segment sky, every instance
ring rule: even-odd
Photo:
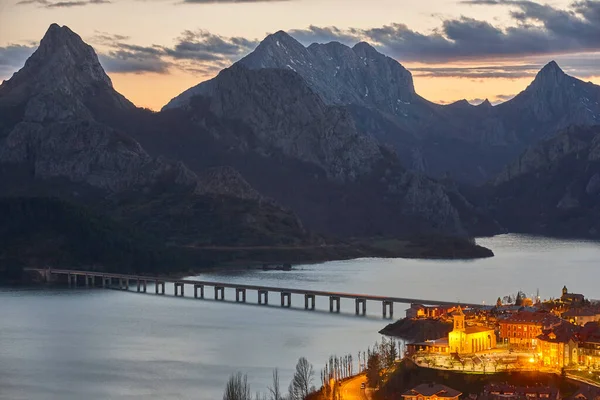
[[[0,80],[7,79],[22,66],[52,23],[67,25],[95,49],[103,66],[111,78],[116,89],[139,106],[157,110],[182,91],[212,77],[254,49],[266,35],[281,30],[288,32],[305,45],[338,41],[348,45],[363,41],[369,42],[383,53],[397,60],[413,73],[417,93],[432,101],[445,104],[465,98],[475,104],[487,98],[494,103],[505,101],[526,88],[542,66],[555,59],[566,73],[600,85],[600,0],[558,0],[543,2],[524,0],[188,0],[0,0]]]

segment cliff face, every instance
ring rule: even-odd
[[[509,166],[488,189],[487,203],[488,208],[502,224],[512,231],[562,236],[597,238],[600,234],[600,127],[573,127],[563,131],[557,136],[529,149],[514,163]]]
[[[396,61],[380,53],[367,43],[359,43],[352,48],[336,42],[304,46],[283,31],[266,37],[254,51],[236,64],[254,70],[276,69],[295,73],[305,81],[310,89],[328,105],[347,108],[360,134],[377,139],[380,144],[391,145],[406,168],[423,172],[434,177],[449,176],[459,181],[481,184],[497,175],[503,167],[528,147],[569,126],[575,125],[590,126],[600,123],[600,87],[566,75],[555,62],[551,62],[542,69],[529,87],[513,99],[494,107],[487,101],[477,106],[470,105],[466,100],[443,106],[429,102],[418,95],[415,91],[411,73]],[[191,88],[172,100],[164,109],[170,109],[185,106],[194,95],[206,95],[214,84],[213,79]]]
[[[371,171],[374,164],[383,158],[378,145],[374,139],[359,134],[350,115],[343,109],[326,106],[320,98],[306,86],[299,76],[289,71],[268,69],[253,71],[237,65],[221,72],[215,80],[207,97],[209,102],[208,111],[220,118],[243,121],[253,132],[252,140],[248,138],[238,146],[266,154],[276,151],[288,157],[316,165],[324,170],[330,178],[343,181],[347,179],[352,180]]]
[[[295,71],[271,68],[252,70],[241,63],[223,71],[215,78],[202,87],[201,94],[191,98],[187,105],[163,111],[163,117],[189,121],[198,131],[195,136],[209,135],[229,152],[229,157],[253,185],[298,213],[308,226],[323,232],[347,236],[394,235],[412,235],[420,233],[440,233],[454,235],[473,234],[471,220],[485,219],[460,196],[450,198],[444,186],[423,175],[405,170],[394,153],[379,144],[375,138],[360,133],[349,111],[343,107],[328,104]],[[169,157],[182,158],[193,166],[193,158],[199,157],[198,153],[185,154],[178,149],[169,151]],[[171,136],[189,143],[196,138],[180,132]],[[139,135],[139,141],[155,141],[158,135],[154,135],[152,140]],[[159,150],[167,146],[150,145]],[[463,216],[470,222],[463,223]],[[189,125],[182,129],[190,130]]]
[[[296,217],[273,202],[265,199],[231,168],[222,167],[202,172],[201,178],[179,161],[171,161],[158,154],[150,156],[140,144],[124,130],[105,124],[106,117],[114,115],[125,116],[133,115],[139,111],[114,89],[110,80],[100,65],[94,50],[68,28],[52,25],[42,40],[38,49],[19,72],[0,86],[0,184],[6,194],[59,196],[95,209],[99,213],[124,221],[131,226],[144,226],[146,231],[167,241],[182,244],[186,242],[236,244],[236,240],[249,244],[300,243],[311,240]],[[219,239],[211,237],[209,229],[219,226]],[[17,171],[21,179],[16,179],[6,171]],[[174,213],[175,204],[180,214]]]

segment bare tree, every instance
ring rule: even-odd
[[[247,381],[247,375],[238,372],[230,377],[227,383],[223,397],[223,400],[251,400],[252,398],[250,391],[250,387]]]
[[[312,364],[311,365],[305,357],[301,357],[297,363],[295,372],[291,384],[290,382],[289,390],[290,400],[303,400],[307,397],[311,390],[312,383],[314,376],[314,372]]]
[[[278,371],[279,370],[275,369],[272,374],[272,387],[268,387],[271,395],[270,399],[273,400],[282,400],[283,396],[280,390],[280,383],[279,378]]]

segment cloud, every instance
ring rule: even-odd
[[[182,0],[182,3],[191,4],[204,4],[227,3],[248,3],[269,2],[279,2],[292,1],[290,0]]]
[[[504,28],[496,26],[486,21],[465,17],[443,20],[441,26],[429,33],[416,32],[404,24],[396,23],[369,29],[340,29],[336,27],[311,27],[289,31],[303,42],[336,40],[346,43],[364,40],[369,42],[381,51],[401,61],[415,61],[427,63],[438,63],[465,60],[514,58],[524,56],[583,52],[600,50],[600,2],[589,0],[575,1],[567,11],[529,1],[489,0],[467,0],[462,3],[479,5],[512,7],[511,16],[515,25]]]
[[[35,50],[37,46],[29,46],[12,44],[5,47],[0,47],[0,79],[8,78],[13,73],[22,67],[27,59]]]
[[[166,54],[176,59],[194,60],[201,61],[235,61],[254,49],[258,45],[258,41],[239,37],[225,37],[213,34],[204,30],[191,31],[186,29],[173,47],[163,47]]]
[[[215,73],[227,67],[252,50],[258,45],[258,41],[239,37],[225,37],[202,30],[195,31],[185,30],[172,46],[163,46],[157,45],[143,46],[126,43],[129,37],[125,36],[96,31],[96,33],[90,40],[106,49],[98,54],[103,65],[108,72],[133,73],[153,72],[158,73],[168,73],[172,67],[204,75]]]
[[[19,5],[28,5],[32,4],[47,8],[64,8],[77,7],[96,4],[107,4],[112,2],[108,0],[81,0],[63,1],[41,0],[22,0],[17,3]]]
[[[515,65],[480,66],[466,67],[448,67],[444,66],[426,67],[419,67],[411,68],[411,72],[416,76],[427,77],[440,77],[463,78],[477,79],[492,78],[499,78],[512,79],[525,78],[533,76],[543,67],[543,63],[537,64]]]

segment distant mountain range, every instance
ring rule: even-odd
[[[338,237],[393,236],[407,238],[433,234],[467,236],[472,228],[492,224],[463,198],[446,190],[443,185],[421,175],[403,170],[395,156],[372,139],[359,133],[347,109],[327,105],[305,83],[303,79],[291,71],[269,70],[255,71],[239,67],[224,70],[210,97],[192,97],[189,107],[154,113],[138,108],[114,90],[93,49],[67,27],[52,25],[24,67],[0,86],[0,187],[4,196],[12,197],[9,207],[16,210],[30,210],[23,223],[38,215],[46,217],[51,209],[65,210],[63,215],[74,215],[80,212],[55,202],[26,202],[29,197],[54,198],[89,209],[93,218],[83,212],[76,229],[96,235],[95,218],[107,218],[105,225],[120,238],[129,228],[149,235],[152,240],[198,253],[187,259],[193,263],[226,261],[241,255],[226,255],[210,249],[288,247],[302,249],[290,257],[304,260],[398,254],[389,250],[379,250],[358,244],[349,247],[335,239],[324,239],[323,234]],[[73,242],[78,237],[58,226],[44,226],[45,235],[57,235]],[[463,241],[461,249],[473,248],[463,253],[467,257],[490,254]],[[131,245],[118,243],[119,260],[141,252],[123,253]],[[10,249],[0,248],[0,260],[13,256]],[[48,253],[43,250],[31,252],[30,260]],[[267,251],[249,258],[270,257]],[[44,236],[38,241],[45,244],[50,239]],[[316,248],[312,253],[303,249]]]
[[[305,47],[282,31],[267,37],[255,51],[211,79],[177,96],[159,113],[137,108],[114,89],[92,48],[67,27],[52,25],[24,67],[0,87],[0,191],[12,200],[6,203],[7,210],[28,210],[25,224],[37,215],[44,219],[45,244],[55,234],[73,241],[77,230],[105,238],[115,231],[121,261],[142,253],[123,239],[131,230],[146,243],[159,243],[193,252],[197,249],[271,247],[319,248],[318,256],[302,253],[301,259],[397,254],[357,245],[350,238],[399,238],[405,240],[435,236],[469,237],[511,231],[555,234],[569,209],[569,235],[596,236],[599,228],[582,222],[596,213],[594,172],[592,127],[600,121],[600,87],[566,76],[554,62],[543,68],[529,87],[510,101],[497,106],[472,106],[465,101],[444,106],[431,103],[415,93],[410,71],[364,42],[351,48],[337,43]],[[52,210],[77,217],[78,226],[65,230],[50,218]],[[464,241],[458,242],[467,256],[490,255]],[[556,184],[555,196],[541,201],[542,182]],[[196,252],[188,261],[211,263],[217,259]],[[47,203],[23,200],[32,197],[60,198]],[[243,256],[218,254],[219,261]],[[159,251],[154,259],[161,259],[172,250]],[[0,260],[15,254],[0,251]],[[569,128],[568,132],[554,138],[558,130]],[[486,182],[481,188],[466,184]],[[529,146],[543,146],[523,153]],[[91,214],[78,212],[84,206]],[[330,250],[343,242],[346,247]],[[525,209],[532,218],[522,216]]]
[[[284,32],[280,31],[267,37],[253,52],[236,64],[252,70],[277,69],[292,71],[301,76],[312,90],[319,95],[325,104],[345,107],[354,120],[359,132],[393,147],[406,168],[423,172],[434,177],[448,177],[463,182],[480,184],[493,178],[507,164],[528,147],[564,128],[574,125],[588,126],[600,123],[600,87],[566,75],[555,62],[551,62],[540,71],[530,86],[511,100],[493,107],[488,101],[474,107],[464,100],[448,105],[440,105],[427,101],[415,92],[411,74],[398,62],[378,52],[367,43],[359,43],[351,48],[336,42],[304,46]],[[166,104],[165,109],[180,107],[188,103],[191,96],[209,93],[213,84],[212,79],[186,91]]]

